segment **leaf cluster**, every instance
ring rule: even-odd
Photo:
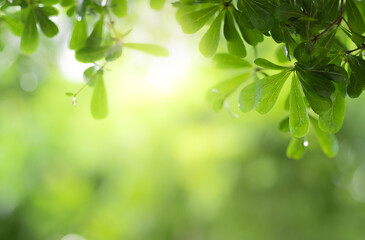
[[[167,49],[158,45],[142,43],[126,43],[123,38],[131,32],[121,33],[115,24],[115,18],[122,18],[127,16],[128,10],[127,0],[81,0],[77,1],[73,0],[4,0],[0,2],[0,24],[5,25],[12,33],[20,38],[20,50],[25,54],[32,54],[39,48],[39,33],[41,32],[46,38],[51,38],[57,35],[59,31],[57,24],[51,18],[59,14],[59,8],[62,8],[73,23],[71,37],[69,44],[69,48],[75,51],[75,57],[79,62],[86,63],[93,63],[94,66],[86,69],[84,73],[85,84],[81,89],[74,93],[67,93],[65,94],[73,98],[73,104],[76,105],[76,99],[78,94],[87,86],[95,87],[91,103],[91,111],[94,118],[101,119],[107,116],[108,111],[106,91],[103,78],[104,68],[109,62],[117,60],[122,54],[124,47],[141,51],[154,56],[166,57],[170,54]],[[151,0],[150,4],[152,8],[159,9],[164,5],[165,0]]]
[[[207,57],[213,57],[213,61],[219,69],[242,69],[242,73],[235,77],[224,81],[213,87],[207,95],[215,110],[219,110],[223,105],[224,101],[235,91],[240,91],[238,102],[242,112],[248,112],[254,109],[261,114],[269,112],[275,104],[285,83],[291,78],[289,95],[286,102],[286,109],[288,114],[280,124],[280,129],[291,134],[292,138],[287,149],[288,157],[297,159],[302,157],[308,144],[307,137],[310,128],[313,130],[324,153],[331,157],[337,155],[338,145],[335,135],[341,128],[344,120],[345,108],[345,99],[359,97],[365,87],[365,61],[362,56],[365,49],[365,27],[364,18],[361,12],[365,10],[365,1],[343,0],[238,0],[234,1],[228,0],[197,0],[195,1],[180,1],[173,4],[178,8],[176,17],[183,31],[188,34],[194,33],[208,25],[207,29],[200,42],[199,47],[202,54]],[[254,67],[248,62],[244,60],[247,51],[245,43],[254,47],[265,39],[263,37],[270,37],[277,43],[284,46],[286,60],[282,55],[277,58],[286,65],[278,65],[264,58],[256,58]],[[221,39],[220,35],[222,31],[227,47],[227,53],[216,53]],[[242,86],[247,78],[253,78],[253,82]],[[348,49],[347,45],[353,45],[354,49]],[[280,71],[273,75],[268,75],[273,71]],[[346,40],[353,43],[346,45]]]

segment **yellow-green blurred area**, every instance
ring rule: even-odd
[[[207,103],[205,94],[211,86],[238,73],[215,70],[208,59],[203,58],[198,50],[198,43],[202,34],[184,35],[174,19],[174,9],[168,4],[161,12],[152,11],[145,1],[131,3],[129,17],[119,23],[122,29],[134,28],[125,41],[157,43],[169,47],[169,58],[155,58],[125,48],[122,58],[109,66],[105,74],[109,105],[109,116],[104,120],[94,120],[90,113],[91,88],[87,88],[77,97],[77,106],[72,106],[71,99],[64,93],[76,91],[83,85],[82,72],[89,66],[76,63],[66,45],[69,38],[67,21],[54,41],[42,39],[42,46],[34,56],[18,56],[18,39],[11,38],[8,46],[0,55],[0,240],[7,240],[181,240],[325,240],[362,239],[365,235],[365,158],[364,97],[347,101],[346,117],[343,129],[338,135],[340,150],[338,156],[332,159],[325,157],[314,138],[309,136],[309,146],[305,157],[298,161],[286,159],[285,151],[290,135],[279,132],[277,125],[286,115],[283,107],[286,95],[285,90],[272,112],[263,116],[256,113],[241,114],[236,111],[238,102],[234,95],[228,102],[230,109],[215,113]],[[275,62],[274,54],[277,47],[269,38],[257,48],[258,56],[265,56]],[[247,46],[249,54],[248,59],[253,59],[253,50]]]

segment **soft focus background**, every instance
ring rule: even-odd
[[[75,91],[82,86],[82,72],[88,65],[78,64],[73,58],[73,52],[67,50],[69,22],[63,22],[60,36],[52,41],[43,39],[42,46],[34,56],[18,55],[19,39],[9,38],[9,44],[0,55],[0,240],[112,240],[116,239],[139,240],[284,240],[363,239],[365,235],[365,159],[364,96],[355,100],[348,100],[344,126],[339,135],[340,151],[337,157],[332,159],[325,157],[314,138],[309,136],[309,148],[303,160],[295,161],[286,158],[285,151],[290,135],[279,132],[277,126],[284,114],[283,105],[286,97],[281,98],[272,112],[264,116],[255,113],[243,114],[236,112],[237,99],[233,96],[229,103],[230,109],[215,113],[205,99],[209,87],[237,73],[217,71],[212,68],[209,60],[202,57],[198,50],[198,42],[202,33],[194,35],[184,35],[174,19],[174,10],[169,4],[160,12],[151,10],[146,2],[130,1],[130,12],[137,12],[120,23],[120,28],[127,30],[133,26],[133,32],[124,41],[157,43],[168,47],[171,53],[168,58],[154,58],[126,48],[121,60],[110,65],[105,77],[108,93],[110,113],[106,120],[98,121],[91,117],[89,106],[92,89],[85,89],[77,99],[77,107],[72,106],[70,98],[65,96],[65,92]],[[258,55],[269,58],[274,56],[277,45],[267,40],[258,49]],[[254,52],[249,48],[250,60]]]

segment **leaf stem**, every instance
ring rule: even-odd
[[[314,43],[313,45],[315,45],[320,37],[321,37],[328,32],[331,28],[337,24],[338,27],[341,24],[342,20],[345,20],[346,23],[349,24],[346,21],[343,16],[343,10],[344,0],[341,0],[340,12],[340,16],[329,26],[319,34],[315,36],[314,37],[312,40]],[[351,30],[350,26],[348,25],[350,29]]]
[[[310,15],[306,9],[302,1],[303,0],[299,0],[300,3],[303,9],[303,10],[308,18],[309,16],[310,18]]]

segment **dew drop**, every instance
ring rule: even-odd
[[[72,105],[75,106],[77,105],[76,100],[78,98],[74,97],[73,97],[72,101]]]
[[[304,141],[304,147],[308,147],[309,143],[308,141]]]
[[[219,95],[219,91],[216,89],[212,89],[213,94],[214,93],[218,93]]]

